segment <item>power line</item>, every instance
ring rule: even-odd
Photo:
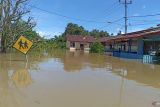
[[[99,21],[89,20],[81,19],[68,16],[55,12],[52,12],[38,7],[32,5],[28,5],[31,7],[39,10],[45,12],[49,14],[54,15],[68,19],[76,20],[79,21],[86,22],[99,23],[108,23],[104,21]]]
[[[129,26],[144,26],[144,25],[160,24],[158,22],[160,22],[160,19],[157,20],[135,20],[135,21],[139,21],[140,22],[140,21],[144,23],[133,24],[133,25],[131,24]],[[130,19],[132,19],[132,18],[145,18],[146,17],[160,16],[160,13],[157,13],[157,14],[139,15],[139,16],[129,16]],[[134,21],[134,20],[133,21]]]
[[[115,2],[108,7],[107,9],[103,10],[103,11],[107,12],[104,14],[108,14],[109,13],[110,15],[110,10],[114,10],[112,9],[114,8],[118,5],[120,5],[116,2],[118,1]]]
[[[151,23],[156,22],[158,22],[156,23],[160,22],[160,18],[159,20],[132,20],[132,22],[136,22],[140,23],[138,22],[148,23],[151,22],[149,23],[153,22]]]
[[[159,23],[140,23],[138,24],[132,24],[134,25],[130,24],[129,26],[139,26],[148,25],[157,24]]]
[[[106,15],[107,17],[108,18],[112,16],[114,14],[118,12],[119,11],[112,11],[114,12],[110,11],[110,13]],[[118,8],[120,10],[119,8],[121,7],[116,7],[116,10]],[[119,6],[119,5],[118,4],[118,6]]]
[[[114,9],[113,8],[117,7],[118,6],[120,5],[117,3],[117,1],[113,3],[112,7],[106,10],[104,10],[108,12],[105,14],[109,14],[107,16],[111,15],[112,14],[114,13],[110,11]]]
[[[103,26],[98,29],[102,29],[109,26],[110,25],[115,24],[121,26],[123,26],[115,23],[118,22],[122,20],[123,18],[124,17],[120,18],[111,22],[108,22],[108,25]]]
[[[117,5],[117,1],[112,4],[111,5],[108,9],[104,10],[106,11],[110,11],[113,7]]]
[[[138,18],[139,18],[143,17],[141,18],[145,17],[149,17],[156,16],[160,16],[160,13],[156,13],[158,14],[152,14],[144,15],[132,16],[127,17],[130,18],[135,18],[133,17]]]
[[[107,9],[104,11],[108,11],[104,14],[108,14],[103,17],[103,18],[106,17],[108,18],[114,14],[118,12],[117,11],[113,11],[114,8],[116,8],[116,9],[121,7],[116,7],[121,5],[118,3],[116,2],[118,1],[115,2]],[[102,17],[100,17],[98,18],[102,18]],[[96,17],[96,19],[97,19],[97,18]]]
[[[139,20],[131,19],[132,21],[143,22],[153,22],[160,21],[160,19],[156,19],[150,20],[146,19],[148,20],[144,19],[145,20]]]

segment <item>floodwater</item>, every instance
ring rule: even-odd
[[[160,101],[160,65],[148,64],[144,64],[140,61],[122,59],[104,55],[92,54],[85,53],[79,52],[71,52],[59,50],[55,50],[48,52],[30,52],[26,58],[23,54],[17,53],[0,54],[0,107],[155,107],[151,104],[156,101]]]

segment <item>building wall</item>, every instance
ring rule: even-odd
[[[144,43],[143,39],[138,39],[138,50],[137,51],[138,55],[143,55],[144,53]]]
[[[113,54],[113,56],[126,58],[135,59],[141,59],[143,56],[144,44],[143,39],[137,39],[135,40],[129,40],[125,42],[124,41],[120,42],[119,40],[119,42],[111,43],[112,47],[112,49],[110,45],[111,44],[108,44],[105,46],[106,50],[106,52],[112,52]],[[128,46],[131,45],[131,48]]]
[[[78,50],[80,50],[81,49],[80,44],[82,43],[78,42],[74,42],[75,44],[75,48]],[[68,50],[71,46],[71,42],[70,41],[66,41],[66,47]],[[92,43],[85,43],[84,46],[84,50],[86,48],[90,48],[90,44]],[[72,43],[73,43],[73,42],[72,42]]]
[[[80,42],[75,42],[75,48],[78,50],[80,50]]]
[[[138,41],[136,40],[132,40],[131,43],[132,47],[131,45],[131,52],[137,52],[138,50]]]
[[[68,41],[66,41],[66,48],[69,49],[70,47],[70,42]]]
[[[84,48],[90,48],[90,43],[86,43],[85,45],[84,43]]]

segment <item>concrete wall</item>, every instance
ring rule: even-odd
[[[82,49],[80,47],[80,42],[74,42],[75,44],[75,48],[78,50]],[[70,41],[66,41],[66,48],[69,49],[71,44]],[[90,48],[90,43],[85,43],[84,46],[84,50],[86,48]]]
[[[68,41],[66,41],[66,48],[69,49],[70,47],[70,42]]]
[[[113,54],[113,56],[125,58],[134,59],[141,59],[143,58],[144,48],[144,43],[143,39],[140,39],[136,40],[132,40],[121,43],[112,44],[113,47],[114,45],[114,50],[109,48],[111,47],[108,45],[105,47],[106,52],[112,52]],[[126,49],[124,51],[122,44],[125,45]],[[131,45],[131,47],[128,46]]]
[[[78,50],[80,50],[80,43],[79,42],[75,42],[75,48]]]
[[[90,43],[86,43],[85,45],[84,43],[84,48],[90,48]]]
[[[73,42],[75,43],[75,47],[76,49],[80,49],[80,43],[78,42]],[[68,41],[66,43],[66,48],[70,49],[69,48],[71,47],[71,43],[72,42]]]

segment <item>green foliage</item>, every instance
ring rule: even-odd
[[[54,49],[56,48],[56,49],[60,48],[58,49],[64,49],[66,46],[66,44],[64,36],[60,35],[61,36],[56,36],[53,38],[49,40],[47,40],[48,48],[49,48],[52,49],[50,48]]]
[[[69,23],[66,28],[64,33],[63,34],[59,36],[55,36],[54,38],[46,40],[43,41],[38,43],[37,46],[37,48],[42,49],[40,48],[49,49],[62,49],[66,48],[66,44],[65,37],[67,35],[85,35],[83,36],[89,35],[93,36],[97,38],[108,36],[110,35],[105,31],[100,31],[95,29],[90,32],[89,32],[83,28],[83,27],[76,24],[70,23]],[[104,51],[104,49],[103,44],[102,46],[100,42],[97,42],[93,44],[91,51],[92,52],[100,53]]]
[[[60,35],[61,36],[55,36],[54,38],[50,39],[43,39],[37,43],[36,44],[35,48],[40,50],[43,49],[47,50],[58,49],[64,49],[66,46],[66,44],[64,36]]]
[[[25,35],[28,39],[34,41],[32,42],[36,42],[39,41],[43,39],[44,38],[40,37],[38,33],[35,32],[37,31],[29,30],[24,32],[23,31],[23,35]]]
[[[29,0],[1,0],[0,3],[0,24],[1,28],[0,28],[1,44],[1,52],[5,53],[6,51],[7,53],[7,49],[10,48],[17,36],[19,31],[18,31],[20,27],[22,30],[26,30],[24,24],[27,25],[24,23],[20,23],[22,24],[21,28],[19,22],[21,21],[23,16],[29,12],[30,11],[26,8],[27,9],[22,8],[27,4],[25,3]],[[31,18],[28,18],[28,21],[26,22],[30,27],[31,28],[30,24],[31,20]]]
[[[103,31],[100,31],[96,29],[95,29],[91,31],[90,32],[85,29],[83,29],[85,28],[76,24],[70,23],[67,25],[67,26],[63,35],[82,35],[86,36],[87,35],[94,36],[96,38],[104,37],[109,36],[108,32],[101,30]]]
[[[116,34],[119,35],[123,34],[122,33],[122,31],[120,31]]]
[[[90,52],[95,53],[103,53],[104,51],[104,47],[100,42],[96,42],[92,44],[91,47]]]
[[[66,28],[64,34],[65,35],[87,35],[90,33],[88,31],[84,29],[84,27],[77,25],[78,24],[69,23]]]
[[[90,34],[90,35],[95,37],[96,38],[105,37],[109,36],[108,32],[101,30],[103,31],[100,31],[96,29],[95,29],[91,31]]]

